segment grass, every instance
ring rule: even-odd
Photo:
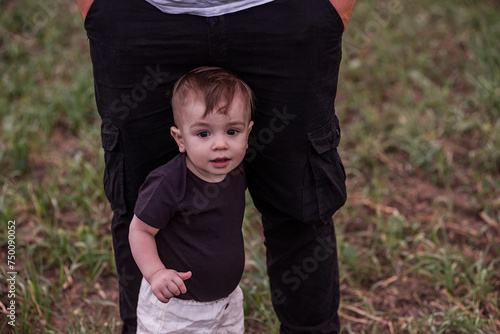
[[[358,3],[345,36],[337,109],[344,133],[340,148],[348,176],[349,200],[335,216],[338,240],[342,302],[340,312],[343,333],[498,333],[500,329],[500,87],[500,54],[495,50],[500,40],[500,8],[495,1],[452,0],[409,2],[389,0]],[[51,4],[26,0],[3,2],[0,23],[0,243],[1,313],[6,313],[9,301],[7,285],[8,221],[16,221],[16,328],[9,326],[7,320],[0,320],[0,331],[20,333],[117,333],[120,327],[117,303],[117,281],[113,260],[109,222],[111,213],[102,189],[103,158],[100,147],[99,122],[93,95],[92,76],[86,38],[75,3],[56,2]],[[248,333],[278,333],[279,323],[271,307],[259,215],[248,198],[244,228],[248,263],[242,280]]]

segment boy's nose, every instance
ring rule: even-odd
[[[223,150],[228,148],[228,146],[227,142],[224,137],[225,136],[218,136],[215,138],[215,142],[214,140],[212,148],[214,150]]]

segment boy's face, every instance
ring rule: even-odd
[[[242,98],[238,94],[233,100],[226,116],[215,112],[203,117],[205,110],[205,104],[198,99],[194,98],[182,108],[179,128],[171,127],[171,133],[179,147],[179,152],[188,152],[186,161],[188,169],[200,178],[208,182],[218,182],[223,181],[227,174],[239,165],[243,161],[248,144],[248,139],[253,123],[250,119],[249,107],[243,104]]]

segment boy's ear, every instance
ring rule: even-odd
[[[179,152],[183,153],[184,151],[185,153],[185,148],[182,135],[180,131],[177,127],[173,126],[170,129],[170,133],[175,140],[179,148]]]
[[[254,123],[251,119],[248,126],[248,133],[250,133],[254,124]]]
[[[252,121],[250,121],[248,126],[247,139],[247,143],[246,147],[248,150],[248,138],[253,126],[254,122]]]

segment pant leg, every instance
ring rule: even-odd
[[[309,230],[304,240],[316,240],[313,225],[328,222],[330,214],[343,203],[341,163],[335,149],[340,135],[333,108],[340,51],[339,18],[327,0],[316,0],[311,2],[278,0],[272,3],[214,20],[208,20],[210,30],[205,31],[206,22],[198,17],[174,16],[161,16],[142,0],[113,1],[109,0],[96,0],[87,16],[86,25],[91,48],[98,109],[103,120],[103,145],[106,157],[105,188],[115,214],[126,217],[132,209],[138,187],[151,169],[169,159],[177,151],[166,130],[172,123],[170,107],[163,94],[165,89],[182,74],[195,67],[208,64],[225,66],[239,73],[255,90],[259,101],[254,132],[249,153],[250,189],[257,205],[264,216],[268,251],[275,260],[269,259],[271,285],[275,291],[292,289],[276,268],[289,268],[295,264],[292,260],[295,256],[281,257],[279,243],[283,239],[291,245],[294,238],[273,237],[289,231],[289,225],[296,224]],[[296,290],[288,296],[288,303],[274,303],[285,330],[312,327],[289,314]],[[129,265],[131,259],[116,265],[120,274]],[[122,306],[129,315],[135,313],[135,305]],[[124,287],[120,292],[137,296],[137,292]],[[298,237],[306,234],[292,228]],[[312,308],[308,315],[321,314]],[[116,236],[116,240],[127,243],[122,236]],[[119,224],[128,226],[127,219]],[[206,36],[213,39],[207,44]],[[126,227],[114,230],[127,231]],[[305,305],[302,311],[309,311]]]
[[[263,215],[267,252],[267,265],[270,282],[272,300],[274,308],[281,322],[281,333],[338,333],[340,328],[339,319],[337,314],[339,303],[339,276],[334,224],[311,225],[296,221],[287,221],[279,224],[274,221],[270,221]]]
[[[119,278],[120,312],[123,322],[123,333],[135,333],[137,300],[142,276],[132,257],[128,240],[128,231],[139,188],[150,171],[174,157],[178,152],[177,145],[169,133],[170,127],[174,124],[168,92],[178,78],[189,70],[205,63],[206,45],[206,22],[202,18],[184,15],[166,15],[143,0],[94,0],[85,22],[89,42],[93,68],[96,102],[102,121],[101,139],[105,157],[104,188],[113,210],[112,231],[116,265]]]
[[[287,213],[288,217],[309,223],[329,222],[333,213],[344,204],[346,198],[345,175],[337,149],[340,139],[340,130],[334,107],[341,56],[341,42],[343,27],[340,17],[328,0],[277,0],[267,4],[226,16],[227,44],[226,59],[222,64],[240,75],[254,91],[256,96],[256,111],[253,117],[255,124],[249,138],[249,148],[246,163],[250,191],[256,194],[254,201],[257,206]]]
[[[345,174],[336,148],[340,140],[340,130],[334,107],[341,53],[342,21],[328,0],[278,0],[268,4],[226,16],[228,48],[224,65],[239,74],[253,89],[257,98],[257,105],[246,163],[249,189],[256,206],[262,214],[266,240],[268,269],[275,310],[281,322],[281,333],[337,333],[339,329],[338,315],[339,289],[336,241],[331,215],[346,202]]]
[[[113,246],[115,258],[115,262],[118,275],[119,285],[119,304],[120,316],[123,322],[122,333],[135,333],[137,324],[136,315],[136,308],[138,300],[138,295],[142,274],[133,259],[128,241],[128,231],[132,213],[130,212],[124,215],[114,214],[112,220],[112,228]]]
[[[227,303],[222,309],[220,313],[219,323],[217,328],[215,332],[219,334],[245,334],[244,315],[244,296],[242,291],[239,285],[228,297]]]
[[[165,334],[170,333],[193,334],[244,334],[243,294],[239,286],[227,297],[211,302],[199,302],[192,300],[181,300],[177,298],[170,299],[168,303],[162,303],[153,294],[150,286],[144,278],[141,286],[137,311],[138,317],[138,333],[160,333]]]

